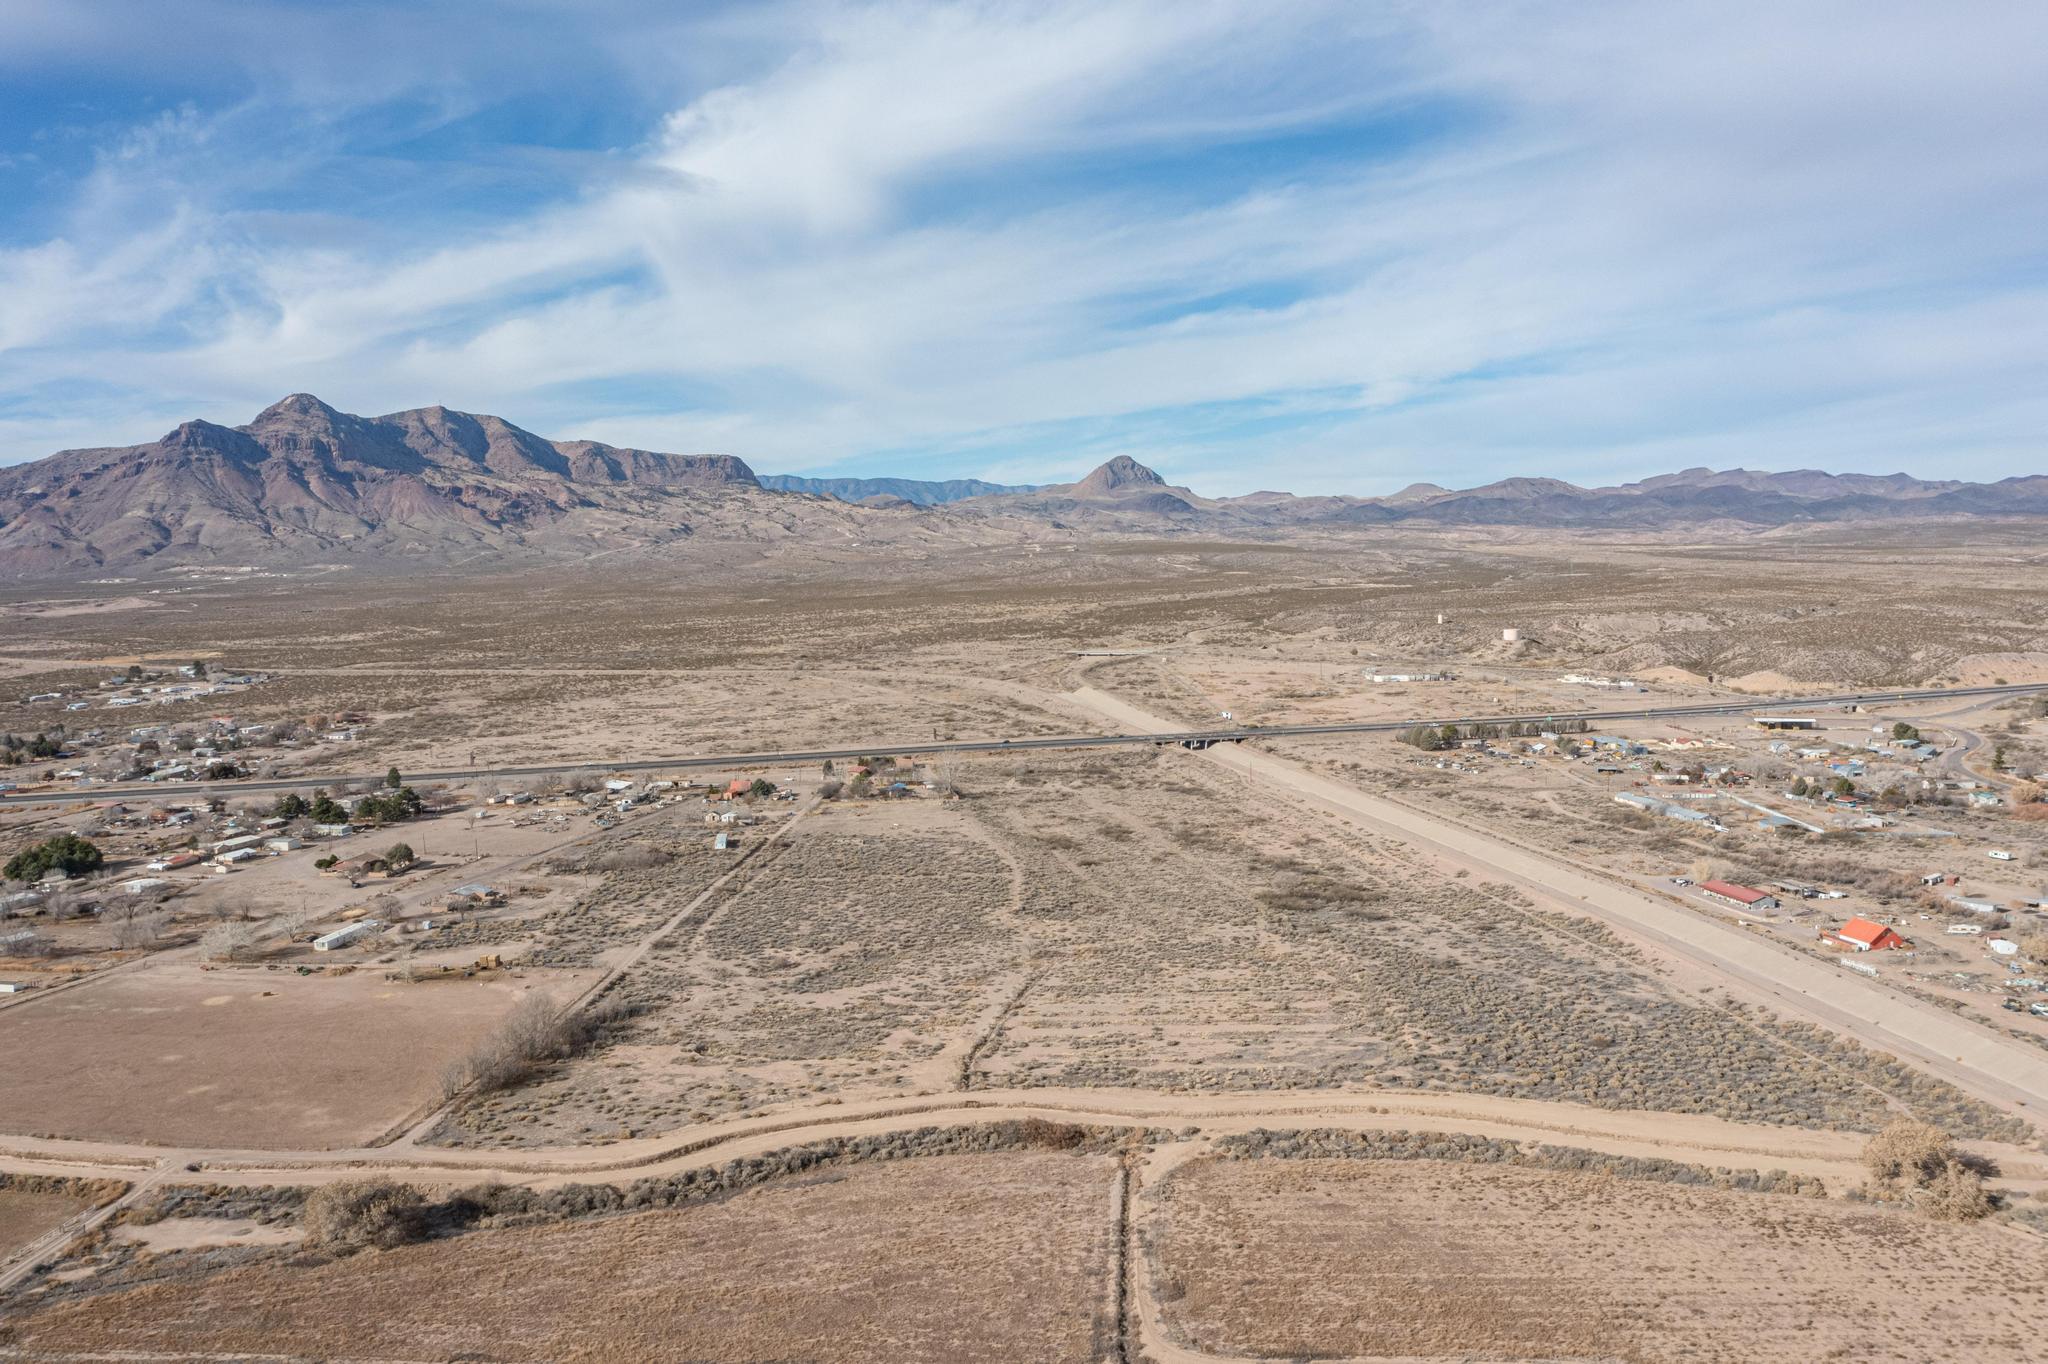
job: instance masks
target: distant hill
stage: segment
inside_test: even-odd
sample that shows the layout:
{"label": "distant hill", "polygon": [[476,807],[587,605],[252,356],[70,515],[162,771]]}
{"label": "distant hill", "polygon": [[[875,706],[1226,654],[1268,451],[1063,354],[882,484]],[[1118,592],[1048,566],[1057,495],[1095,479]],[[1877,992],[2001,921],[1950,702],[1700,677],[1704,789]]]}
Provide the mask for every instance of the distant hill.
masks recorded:
{"label": "distant hill", "polygon": [[937,481],[890,478],[812,478],[790,475],[760,475],[757,482],[765,489],[828,496],[850,503],[857,503],[878,497],[895,498],[917,506],[935,506],[975,497],[1032,492],[1042,485],[1003,485],[972,478]]}
{"label": "distant hill", "polygon": [[2048,476],[2013,477],[1993,484],[1919,480],[1907,475],[1836,475],[1810,470],[1771,472],[1699,468],[1614,487],[1584,488],[1549,478],[1513,478],[1465,491],[1416,484],[1389,498],[1300,499],[1295,507],[1266,500],[1257,510],[1268,520],[1358,524],[1492,525],[1559,528],[1622,529],[1723,526],[1762,529],[1813,523],[1980,517],[2029,518],[2048,516]]}
{"label": "distant hill", "polygon": [[1180,487],[1169,485],[1157,472],[1127,456],[1118,455],[1075,482],[1039,486],[1035,489],[964,500],[953,509],[965,514],[1006,516],[1043,524],[1059,531],[1097,533],[1148,532],[1163,528],[1187,528],[1202,517],[1205,509],[1219,505]]}

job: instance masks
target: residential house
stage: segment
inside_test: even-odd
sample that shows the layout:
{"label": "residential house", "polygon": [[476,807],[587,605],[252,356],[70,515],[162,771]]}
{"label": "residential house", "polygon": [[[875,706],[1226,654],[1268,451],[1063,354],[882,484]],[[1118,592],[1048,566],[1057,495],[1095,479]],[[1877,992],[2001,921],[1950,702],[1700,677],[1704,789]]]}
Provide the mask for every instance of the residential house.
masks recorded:
{"label": "residential house", "polygon": [[1766,910],[1778,908],[1779,901],[1767,892],[1718,879],[1712,879],[1701,883],[1699,889],[1708,896],[1745,909]]}
{"label": "residential house", "polygon": [[1912,943],[1890,928],[1859,916],[1852,918],[1833,934],[1824,935],[1825,939],[1857,951],[1894,950],[1911,950]]}

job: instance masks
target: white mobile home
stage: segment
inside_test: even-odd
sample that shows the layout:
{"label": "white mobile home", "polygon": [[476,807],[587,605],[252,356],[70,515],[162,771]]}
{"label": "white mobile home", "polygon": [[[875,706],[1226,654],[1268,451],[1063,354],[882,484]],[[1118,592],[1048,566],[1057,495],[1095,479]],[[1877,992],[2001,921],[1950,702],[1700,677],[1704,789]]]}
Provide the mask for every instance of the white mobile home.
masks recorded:
{"label": "white mobile home", "polygon": [[332,931],[314,939],[313,946],[316,951],[328,951],[345,946],[368,935],[381,925],[378,920],[366,919]]}

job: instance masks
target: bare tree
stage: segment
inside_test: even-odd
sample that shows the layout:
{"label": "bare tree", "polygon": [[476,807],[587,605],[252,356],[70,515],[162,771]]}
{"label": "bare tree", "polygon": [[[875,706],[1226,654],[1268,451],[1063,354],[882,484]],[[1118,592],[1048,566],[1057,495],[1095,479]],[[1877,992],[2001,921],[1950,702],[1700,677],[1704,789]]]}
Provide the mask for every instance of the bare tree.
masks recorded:
{"label": "bare tree", "polygon": [[240,896],[222,896],[207,904],[207,912],[218,921],[246,921],[254,917],[249,902]]}
{"label": "bare tree", "polygon": [[149,947],[160,941],[170,918],[167,913],[143,907],[130,905],[108,922],[114,947],[125,950]]}
{"label": "bare tree", "polygon": [[201,936],[199,944],[202,955],[208,959],[225,961],[236,959],[253,947],[257,938],[256,925],[240,920],[224,920],[208,928]]}
{"label": "bare tree", "polygon": [[213,960],[235,960],[248,955],[264,941],[277,937],[290,937],[303,930],[313,917],[309,910],[286,911],[262,920],[229,920],[215,924],[200,937],[201,954]]}

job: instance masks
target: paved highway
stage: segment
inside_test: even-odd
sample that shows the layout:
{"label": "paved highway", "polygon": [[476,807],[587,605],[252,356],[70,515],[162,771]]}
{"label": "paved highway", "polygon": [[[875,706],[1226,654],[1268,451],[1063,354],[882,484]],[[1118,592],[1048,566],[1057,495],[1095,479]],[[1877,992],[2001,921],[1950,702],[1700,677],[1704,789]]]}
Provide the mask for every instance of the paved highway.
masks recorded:
{"label": "paved highway", "polygon": [[[1829,708],[1853,704],[1894,704],[1927,700],[2017,695],[2048,691],[2048,683],[1863,692],[1795,698],[1755,698],[1609,710],[1424,717],[1386,721],[1238,727],[1157,733],[1042,736],[1007,739],[902,743],[879,740],[847,748],[678,756],[625,760],[597,757],[568,762],[409,772],[406,779],[415,784],[538,777],[591,770],[644,773],[701,769],[734,769],[853,759],[878,753],[902,756],[1172,743],[1200,746],[1255,738],[1399,732],[1417,725],[1578,721],[1599,722]],[[61,792],[10,793],[0,797],[0,807],[199,794],[233,796],[338,786],[350,782],[380,782],[384,774],[328,772],[269,779],[211,783],[137,784],[93,787]]]}

